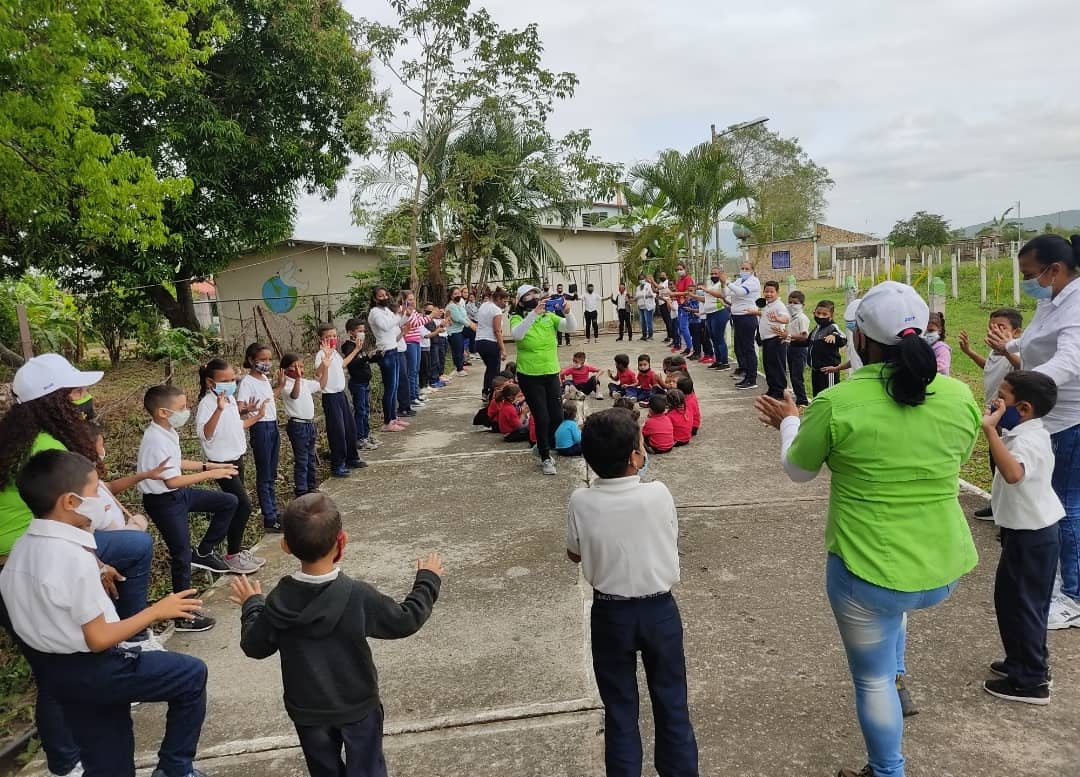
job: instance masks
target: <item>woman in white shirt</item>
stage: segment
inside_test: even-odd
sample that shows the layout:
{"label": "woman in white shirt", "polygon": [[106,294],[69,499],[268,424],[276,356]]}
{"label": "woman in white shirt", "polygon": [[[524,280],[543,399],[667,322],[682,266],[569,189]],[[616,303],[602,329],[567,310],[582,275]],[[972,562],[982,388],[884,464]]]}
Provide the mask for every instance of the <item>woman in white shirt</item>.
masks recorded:
{"label": "woman in white shirt", "polygon": [[507,357],[503,337],[503,323],[504,307],[508,300],[508,293],[500,287],[491,292],[491,298],[482,304],[477,313],[475,342],[474,346],[484,362],[485,368],[483,387],[483,397],[486,402],[490,397],[492,381],[501,369],[502,362]]}
{"label": "woman in white shirt", "polygon": [[740,267],[739,277],[729,282],[724,272],[719,273],[720,280],[725,286],[730,298],[731,317],[734,334],[734,348],[739,367],[734,376],[742,378],[737,387],[751,388],[756,385],[758,362],[755,341],[759,323],[758,316],[757,299],[761,297],[761,283],[754,273],[754,265],[748,261],[744,261]]}
{"label": "woman in white shirt", "polygon": [[368,317],[368,336],[375,338],[375,348],[383,386],[382,407],[384,424],[382,428],[382,432],[396,432],[404,430],[405,425],[398,421],[396,409],[399,382],[402,378],[399,371],[398,343],[402,342],[408,326],[406,318],[393,310],[389,290],[383,286],[378,286],[373,290],[370,311]]}
{"label": "woman in white shirt", "polygon": [[1072,235],[1071,242],[1057,235],[1043,234],[1028,242],[1019,253],[1019,266],[1024,294],[1039,300],[1035,315],[1019,340],[1010,341],[1000,332],[992,330],[986,341],[997,352],[1019,352],[1023,369],[1041,372],[1051,377],[1059,387],[1056,406],[1041,420],[1051,437],[1055,458],[1052,485],[1067,514],[1059,523],[1061,591],[1051,603],[1048,625],[1050,629],[1080,628],[1080,281],[1080,235]]}
{"label": "woman in white shirt", "polygon": [[641,331],[641,341],[652,340],[654,331],[653,324],[654,313],[656,308],[656,297],[651,279],[642,274],[639,278],[639,282],[635,292],[635,301],[638,307]]}

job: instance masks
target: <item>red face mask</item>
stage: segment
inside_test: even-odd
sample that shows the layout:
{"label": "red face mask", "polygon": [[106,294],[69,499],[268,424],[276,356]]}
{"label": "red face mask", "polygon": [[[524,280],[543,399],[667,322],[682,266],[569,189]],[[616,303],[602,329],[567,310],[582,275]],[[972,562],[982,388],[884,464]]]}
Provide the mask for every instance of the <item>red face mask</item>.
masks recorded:
{"label": "red face mask", "polygon": [[333,337],[331,338],[327,338],[325,342],[331,348],[336,348],[338,345],[338,338]]}

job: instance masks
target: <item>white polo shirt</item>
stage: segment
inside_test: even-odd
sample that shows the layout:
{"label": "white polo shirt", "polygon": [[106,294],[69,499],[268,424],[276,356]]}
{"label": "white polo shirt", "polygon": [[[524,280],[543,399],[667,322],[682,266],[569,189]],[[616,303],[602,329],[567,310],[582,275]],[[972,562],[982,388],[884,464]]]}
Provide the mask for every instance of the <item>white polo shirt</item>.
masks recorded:
{"label": "white polo shirt", "polygon": [[680,579],[677,514],[673,497],[665,485],[656,481],[644,483],[636,476],[594,480],[591,487],[575,489],[569,500],[567,549],[580,557],[585,579],[597,592],[632,597],[669,591]]}
{"label": "white polo shirt", "polygon": [[1041,418],[1027,420],[1010,430],[1002,431],[1002,438],[1009,451],[1024,467],[1024,476],[1018,484],[1007,484],[998,468],[994,476],[991,502],[995,523],[1005,528],[1023,530],[1038,530],[1055,524],[1066,514],[1052,487],[1051,479],[1055,463],[1049,433]]}
{"label": "white polo shirt", "polygon": [[[334,394],[343,392],[347,385],[346,375],[342,355],[336,349],[331,353],[327,376],[326,386],[323,390],[323,394]],[[321,350],[316,354],[314,363],[317,371],[324,362],[324,352]]]}
{"label": "white polo shirt", "polygon": [[164,494],[175,490],[168,487],[164,481],[182,475],[181,463],[182,455],[178,432],[170,427],[165,427],[152,422],[144,431],[137,456],[137,471],[144,472],[154,469],[163,461],[168,461],[168,468],[162,473],[161,480],[149,479],[138,482],[137,487],[142,494]]}
{"label": "white polo shirt", "polygon": [[106,512],[102,523],[96,525],[92,519],[91,531],[106,531],[124,529],[126,522],[126,517],[118,501],[105,480],[99,480],[98,495],[106,504]]}
{"label": "white polo shirt", "polygon": [[262,376],[258,377],[246,374],[239,383],[236,394],[237,401],[249,402],[251,407],[256,410],[265,400],[270,400],[266,407],[261,422],[270,421],[277,422],[277,409],[273,385],[270,380]]}
{"label": "white polo shirt", "polygon": [[778,337],[773,330],[774,325],[786,328],[787,324],[775,322],[769,319],[769,315],[771,312],[788,318],[789,314],[786,305],[778,298],[761,309],[761,313],[758,318],[759,336],[762,341],[769,339]]}
{"label": "white polo shirt", "polygon": [[1005,355],[992,352],[986,358],[983,377],[984,395],[987,403],[995,398],[1006,375],[1013,370],[1013,365]]}
{"label": "white polo shirt", "polygon": [[217,409],[217,396],[210,391],[199,402],[196,414],[196,432],[201,444],[205,458],[210,461],[222,463],[235,461],[243,456],[247,449],[247,442],[243,423],[236,402],[233,398],[229,398],[226,406],[221,412],[212,438],[206,438],[205,425]]}
{"label": "white polo shirt", "polygon": [[322,391],[319,381],[302,378],[299,395],[296,399],[292,399],[291,395],[294,385],[294,378],[286,377],[282,394],[285,414],[287,418],[313,422],[315,415],[313,395]]}
{"label": "white polo shirt", "polygon": [[756,307],[756,300],[761,296],[762,286],[760,280],[754,275],[750,275],[746,279],[738,278],[728,283],[727,290],[730,296],[732,315],[742,315],[751,313]]}
{"label": "white polo shirt", "polygon": [[595,292],[590,293],[586,292],[582,297],[584,312],[597,312],[599,308],[599,304],[601,300],[601,296]]}
{"label": "white polo shirt", "polygon": [[39,652],[54,654],[91,653],[82,632],[82,626],[103,615],[106,622],[119,621],[115,608],[102,586],[99,568],[94,554],[96,543],[91,533],[54,520],[33,519],[24,535],[15,543],[0,577],[0,590],[15,631],[24,642]]}
{"label": "white polo shirt", "polygon": [[494,329],[494,319],[503,314],[503,310],[497,305],[490,301],[486,301],[478,310],[476,322],[477,322],[476,336],[476,340],[497,341]]}
{"label": "white polo shirt", "polygon": [[1051,377],[1058,386],[1058,397],[1055,405],[1042,421],[1051,435],[1080,423],[1080,278],[1070,282],[1054,299],[1038,301],[1034,317],[1020,339],[1009,344],[1009,351],[1021,353],[1022,369],[1039,371]]}

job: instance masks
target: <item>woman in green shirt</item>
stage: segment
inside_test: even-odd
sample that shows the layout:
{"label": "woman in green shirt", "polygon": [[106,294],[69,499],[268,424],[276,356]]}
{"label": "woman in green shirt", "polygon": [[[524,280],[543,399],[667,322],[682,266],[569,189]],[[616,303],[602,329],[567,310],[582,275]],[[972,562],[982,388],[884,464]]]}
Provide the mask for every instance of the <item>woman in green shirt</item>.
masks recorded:
{"label": "woman in green shirt", "polygon": [[902,658],[907,612],[937,605],[952,593],[960,577],[975,567],[978,555],[957,498],[960,465],[970,456],[981,422],[981,412],[966,384],[937,373],[934,352],[921,337],[930,315],[926,304],[910,286],[889,281],[875,286],[863,297],[856,315],[855,345],[865,365],[848,380],[819,395],[800,416],[789,391],[782,401],[763,396],[755,402],[763,421],[781,430],[782,466],[792,481],[809,482],[826,463],[832,475],[827,529],[827,591],[854,680],[857,713],[869,756],[863,771],[840,770],[840,777],[904,777],[902,708],[898,694],[898,656]]}
{"label": "woman in green shirt", "polygon": [[560,332],[567,333],[575,331],[577,324],[571,311],[567,309],[563,317],[545,311],[546,296],[542,298],[537,287],[525,284],[519,287],[516,294],[517,304],[510,318],[511,336],[516,341],[517,379],[534,420],[538,450],[544,475],[558,474],[550,452],[555,447],[554,434],[562,419],[562,391],[559,375],[558,342],[552,335]]}

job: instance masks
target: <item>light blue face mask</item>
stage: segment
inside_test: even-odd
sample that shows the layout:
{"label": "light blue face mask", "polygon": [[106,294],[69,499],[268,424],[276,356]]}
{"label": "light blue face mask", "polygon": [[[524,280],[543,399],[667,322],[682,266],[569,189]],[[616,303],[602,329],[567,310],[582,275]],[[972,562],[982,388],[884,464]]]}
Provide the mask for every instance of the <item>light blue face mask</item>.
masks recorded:
{"label": "light blue face mask", "polygon": [[857,329],[857,323],[854,321],[849,321],[845,320],[845,324],[848,331],[855,332]]}
{"label": "light blue face mask", "polygon": [[1030,279],[1025,279],[1021,281],[1021,289],[1024,294],[1038,300],[1049,299],[1052,295],[1053,291],[1052,287],[1044,287],[1039,282],[1039,277]]}
{"label": "light blue face mask", "polygon": [[219,396],[231,397],[235,394],[237,387],[236,381],[216,383],[213,389],[214,393]]}
{"label": "light blue face mask", "polygon": [[748,279],[751,275],[752,273],[748,271],[740,271],[739,274],[740,279],[744,280]]}

